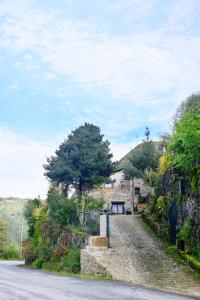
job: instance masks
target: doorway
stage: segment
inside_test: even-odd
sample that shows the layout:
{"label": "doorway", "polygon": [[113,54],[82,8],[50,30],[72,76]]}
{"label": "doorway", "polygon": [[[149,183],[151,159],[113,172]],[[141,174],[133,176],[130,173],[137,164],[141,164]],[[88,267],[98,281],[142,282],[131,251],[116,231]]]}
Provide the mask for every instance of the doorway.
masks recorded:
{"label": "doorway", "polygon": [[112,214],[124,214],[124,202],[112,202],[112,205],[111,210]]}

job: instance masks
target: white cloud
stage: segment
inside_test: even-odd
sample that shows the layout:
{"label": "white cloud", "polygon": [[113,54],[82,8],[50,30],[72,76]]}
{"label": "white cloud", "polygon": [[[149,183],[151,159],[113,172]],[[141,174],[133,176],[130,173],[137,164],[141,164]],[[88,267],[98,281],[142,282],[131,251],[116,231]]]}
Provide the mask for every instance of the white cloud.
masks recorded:
{"label": "white cloud", "polygon": [[45,197],[47,191],[48,185],[47,181],[43,175],[44,171],[42,166],[46,161],[46,157],[50,156],[53,152],[53,147],[39,142],[29,140],[12,132],[5,128],[0,128],[0,145],[1,143],[0,152],[0,195],[3,196],[30,197],[37,197],[37,195],[42,195],[40,196]]}
{"label": "white cloud", "polygon": [[[174,88],[173,97],[174,102],[179,102],[194,91],[199,90],[200,66],[199,56],[200,44],[200,36],[167,34],[167,26],[152,31],[147,29],[140,33],[135,33],[126,35],[112,36],[94,24],[75,22],[68,20],[63,21],[54,13],[41,12],[28,6],[29,1],[21,1],[19,6],[17,1],[4,1],[0,8],[1,15],[7,13],[3,26],[3,40],[13,51],[23,51],[31,49],[43,62],[49,64],[51,78],[58,75],[69,77],[77,84],[89,90],[100,88],[104,90],[110,98],[133,101],[136,105],[156,103],[160,101],[169,101],[169,99],[160,99],[153,94],[159,92],[164,93]],[[155,1],[145,1],[138,14],[141,15],[149,10]],[[119,0],[115,5],[116,10],[121,8]],[[131,5],[131,1],[126,1],[126,8]],[[172,15],[168,22],[173,25]],[[190,10],[184,14],[192,14]],[[51,79],[47,76],[47,80]]]}
{"label": "white cloud", "polygon": [[[57,138],[58,144],[56,145],[50,145],[48,144],[30,140],[11,131],[6,128],[0,128],[0,145],[1,143],[0,152],[0,196],[9,197],[9,196],[34,198],[39,195],[45,199],[48,188],[48,183],[43,174],[44,173],[43,164],[46,163],[46,158],[54,154],[55,149],[59,147],[58,146],[66,137],[66,135],[61,135]],[[118,160],[128,152],[135,144],[135,142],[127,144],[111,144],[111,149],[114,155],[114,159]]]}

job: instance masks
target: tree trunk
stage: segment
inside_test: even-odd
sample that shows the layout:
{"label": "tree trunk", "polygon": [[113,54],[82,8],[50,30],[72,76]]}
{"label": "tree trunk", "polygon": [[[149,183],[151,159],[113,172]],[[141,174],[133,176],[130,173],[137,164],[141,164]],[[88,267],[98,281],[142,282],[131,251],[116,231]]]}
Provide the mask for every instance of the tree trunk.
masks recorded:
{"label": "tree trunk", "polygon": [[84,227],[85,223],[85,199],[84,195],[83,186],[82,178],[80,178],[79,183],[79,198],[81,202],[81,208],[80,223],[81,227]]}

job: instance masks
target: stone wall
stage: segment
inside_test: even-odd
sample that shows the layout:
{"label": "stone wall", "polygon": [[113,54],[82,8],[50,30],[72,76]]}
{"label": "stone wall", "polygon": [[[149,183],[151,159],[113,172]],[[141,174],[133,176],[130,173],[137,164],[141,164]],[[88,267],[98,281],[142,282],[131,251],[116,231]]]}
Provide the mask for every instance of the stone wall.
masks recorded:
{"label": "stone wall", "polygon": [[95,253],[88,249],[82,249],[81,252],[81,272],[82,274],[91,275],[96,275],[100,274],[105,276],[110,274],[102,265],[98,263],[97,259],[98,257],[103,255],[103,253],[101,252]]}
{"label": "stone wall", "polygon": [[99,199],[101,198],[105,200],[105,209],[107,209],[108,202],[111,209],[111,203],[113,202],[124,201],[125,205],[125,212],[132,212],[132,192],[134,196],[134,202],[136,206],[138,202],[138,197],[135,193],[135,188],[140,188],[140,195],[144,197],[145,197],[149,194],[151,189],[150,188],[144,181],[144,180],[139,178],[135,178],[132,183],[126,180],[121,180],[121,184],[116,187],[117,186],[113,186],[110,188],[106,188],[103,186],[100,188],[92,191],[88,194],[92,197]]}
{"label": "stone wall", "polygon": [[191,219],[193,224],[192,225],[192,231],[195,239],[197,243],[197,246],[200,246],[200,201],[199,196],[192,196],[185,202],[177,205],[178,219],[178,226],[181,228],[184,224],[186,220]]}

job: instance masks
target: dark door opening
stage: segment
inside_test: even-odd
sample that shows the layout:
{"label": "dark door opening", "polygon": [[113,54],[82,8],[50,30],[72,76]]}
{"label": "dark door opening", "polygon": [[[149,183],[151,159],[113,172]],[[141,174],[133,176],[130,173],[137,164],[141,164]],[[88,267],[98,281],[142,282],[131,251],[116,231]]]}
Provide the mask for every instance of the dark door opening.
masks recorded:
{"label": "dark door opening", "polygon": [[112,205],[111,210],[112,214],[124,214],[124,202],[119,202],[121,203],[117,202],[113,202]]}

